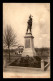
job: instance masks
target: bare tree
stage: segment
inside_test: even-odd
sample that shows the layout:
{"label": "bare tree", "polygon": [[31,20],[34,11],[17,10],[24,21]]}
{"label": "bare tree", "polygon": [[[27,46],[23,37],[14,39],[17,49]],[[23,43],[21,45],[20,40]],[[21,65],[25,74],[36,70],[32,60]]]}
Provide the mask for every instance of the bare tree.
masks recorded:
{"label": "bare tree", "polygon": [[6,47],[7,46],[9,53],[9,62],[10,60],[10,47],[16,44],[17,43],[16,40],[16,35],[13,31],[11,27],[12,26],[8,26],[8,24],[5,30],[4,29],[3,39],[3,43]]}

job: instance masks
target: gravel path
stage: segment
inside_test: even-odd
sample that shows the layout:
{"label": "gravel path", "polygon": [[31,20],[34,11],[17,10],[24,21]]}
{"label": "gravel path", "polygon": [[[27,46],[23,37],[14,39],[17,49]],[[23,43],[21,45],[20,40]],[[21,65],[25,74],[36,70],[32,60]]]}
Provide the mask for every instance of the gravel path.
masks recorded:
{"label": "gravel path", "polygon": [[3,74],[4,79],[5,77],[8,78],[45,78],[43,77],[48,78],[50,78],[50,72],[48,71],[41,71],[40,69],[40,71],[36,69],[35,71],[35,68],[20,67],[16,66],[17,67],[13,66],[10,66],[8,67],[3,70],[4,71]]}

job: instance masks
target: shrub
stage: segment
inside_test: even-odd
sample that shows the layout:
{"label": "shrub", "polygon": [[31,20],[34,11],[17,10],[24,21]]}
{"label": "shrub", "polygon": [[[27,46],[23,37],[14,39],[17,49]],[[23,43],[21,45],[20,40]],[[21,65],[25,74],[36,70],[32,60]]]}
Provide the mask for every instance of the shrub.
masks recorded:
{"label": "shrub", "polygon": [[36,68],[40,67],[41,64],[42,63],[35,58],[34,57],[30,57],[28,61],[29,65],[29,67],[38,67]]}
{"label": "shrub", "polygon": [[16,59],[13,63],[9,64],[12,66],[18,66],[20,63],[21,58]]}
{"label": "shrub", "polygon": [[21,57],[20,64],[18,65],[26,67],[28,66],[28,58],[26,57]]}
{"label": "shrub", "polygon": [[15,60],[13,64],[15,64],[17,66],[27,67],[31,67],[40,68],[41,63],[40,59],[36,59],[39,57],[33,57],[25,56],[27,57],[22,57],[16,60],[16,62]]}
{"label": "shrub", "polygon": [[34,57],[37,61],[41,61],[41,58],[37,56],[34,56]]}

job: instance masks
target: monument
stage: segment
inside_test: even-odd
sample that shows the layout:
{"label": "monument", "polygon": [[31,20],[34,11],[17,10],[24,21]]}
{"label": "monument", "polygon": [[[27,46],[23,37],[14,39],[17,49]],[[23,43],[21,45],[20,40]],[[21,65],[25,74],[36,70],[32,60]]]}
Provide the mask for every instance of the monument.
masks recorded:
{"label": "monument", "polygon": [[27,55],[31,57],[36,56],[36,52],[34,48],[34,42],[33,41],[34,37],[32,35],[32,16],[30,14],[29,19],[27,23],[28,23],[26,34],[24,38],[25,38],[25,41],[24,50],[22,54],[22,57],[28,56]]}

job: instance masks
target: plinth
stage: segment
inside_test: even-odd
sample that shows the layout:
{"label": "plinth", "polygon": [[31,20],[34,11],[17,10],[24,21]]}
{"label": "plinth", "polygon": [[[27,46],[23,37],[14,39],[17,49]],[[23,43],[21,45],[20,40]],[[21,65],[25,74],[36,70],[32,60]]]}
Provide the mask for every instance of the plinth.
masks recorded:
{"label": "plinth", "polygon": [[24,36],[25,39],[24,50],[22,54],[22,57],[28,56],[27,55],[31,57],[36,56],[36,52],[34,48],[34,41],[33,40],[34,38],[31,33],[26,33],[25,38]]}

